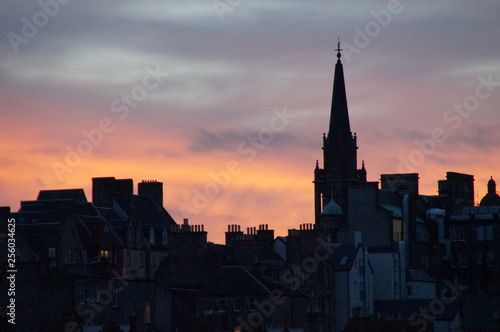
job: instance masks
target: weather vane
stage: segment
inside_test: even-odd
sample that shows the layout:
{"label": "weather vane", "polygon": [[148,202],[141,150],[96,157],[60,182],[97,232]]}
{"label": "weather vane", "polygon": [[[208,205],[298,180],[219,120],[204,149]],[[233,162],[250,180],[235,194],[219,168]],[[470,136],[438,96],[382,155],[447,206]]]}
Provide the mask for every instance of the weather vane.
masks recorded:
{"label": "weather vane", "polygon": [[334,51],[337,51],[337,57],[340,59],[341,56],[340,51],[344,50],[340,48],[340,39],[338,36],[338,42],[337,49]]}

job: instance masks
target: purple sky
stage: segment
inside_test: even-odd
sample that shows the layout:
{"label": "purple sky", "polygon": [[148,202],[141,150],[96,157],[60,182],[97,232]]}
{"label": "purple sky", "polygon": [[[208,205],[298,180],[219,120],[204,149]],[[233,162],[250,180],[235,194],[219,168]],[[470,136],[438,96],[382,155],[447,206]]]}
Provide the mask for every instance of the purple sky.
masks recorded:
{"label": "purple sky", "polygon": [[378,181],[381,173],[420,172],[421,193],[436,194],[437,180],[445,178],[446,170],[473,174],[479,200],[484,194],[488,177],[500,178],[498,147],[500,143],[500,4],[496,1],[273,1],[67,1],[13,1],[0,3],[0,84],[1,110],[0,205],[10,205],[16,211],[21,200],[36,199],[39,189],[84,188],[90,201],[91,177],[102,176],[164,181],[166,207],[178,222],[187,217],[195,224],[204,224],[212,241],[221,242],[227,224],[240,224],[243,228],[266,223],[280,235],[299,224],[314,221],[312,182],[315,160],[322,158],[321,137],[328,127],[336,43],[340,36],[352,131],[358,133],[358,161],[365,160],[369,181]]}

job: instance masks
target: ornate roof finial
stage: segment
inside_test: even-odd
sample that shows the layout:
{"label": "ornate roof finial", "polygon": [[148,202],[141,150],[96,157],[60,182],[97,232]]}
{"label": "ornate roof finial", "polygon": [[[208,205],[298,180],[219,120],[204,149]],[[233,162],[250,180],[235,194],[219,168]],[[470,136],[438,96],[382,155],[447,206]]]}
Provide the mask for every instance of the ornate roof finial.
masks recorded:
{"label": "ornate roof finial", "polygon": [[339,63],[340,61],[341,54],[340,51],[344,50],[340,48],[340,39],[338,36],[338,42],[337,49],[334,51],[337,51],[337,55],[338,61]]}

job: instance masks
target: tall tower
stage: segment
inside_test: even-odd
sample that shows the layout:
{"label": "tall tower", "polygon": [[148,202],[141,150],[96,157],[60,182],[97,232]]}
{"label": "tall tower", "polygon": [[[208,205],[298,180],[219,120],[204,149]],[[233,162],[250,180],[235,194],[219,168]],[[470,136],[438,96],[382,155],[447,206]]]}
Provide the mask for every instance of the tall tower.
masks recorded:
{"label": "tall tower", "polygon": [[348,111],[346,92],[344,79],[343,66],[340,59],[341,57],[340,41],[339,40],[337,51],[337,61],[335,68],[329,128],[328,134],[323,134],[323,159],[324,165],[321,169],[317,161],[314,173],[315,201],[315,209],[316,223],[318,223],[320,214],[328,203],[335,201],[342,209],[345,214],[347,210],[347,184],[350,182],[366,181],[366,171],[363,163],[362,169],[357,170],[357,140],[356,135],[351,133]]}

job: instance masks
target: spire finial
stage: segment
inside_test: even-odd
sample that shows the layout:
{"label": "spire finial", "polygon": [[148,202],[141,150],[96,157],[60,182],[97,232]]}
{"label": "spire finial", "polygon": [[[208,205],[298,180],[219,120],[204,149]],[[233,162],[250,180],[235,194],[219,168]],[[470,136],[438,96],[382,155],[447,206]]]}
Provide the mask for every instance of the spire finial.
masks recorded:
{"label": "spire finial", "polygon": [[344,50],[340,48],[340,39],[338,36],[338,40],[337,49],[334,51],[337,51],[337,55],[338,61],[339,63],[340,61],[341,54],[340,51]]}

